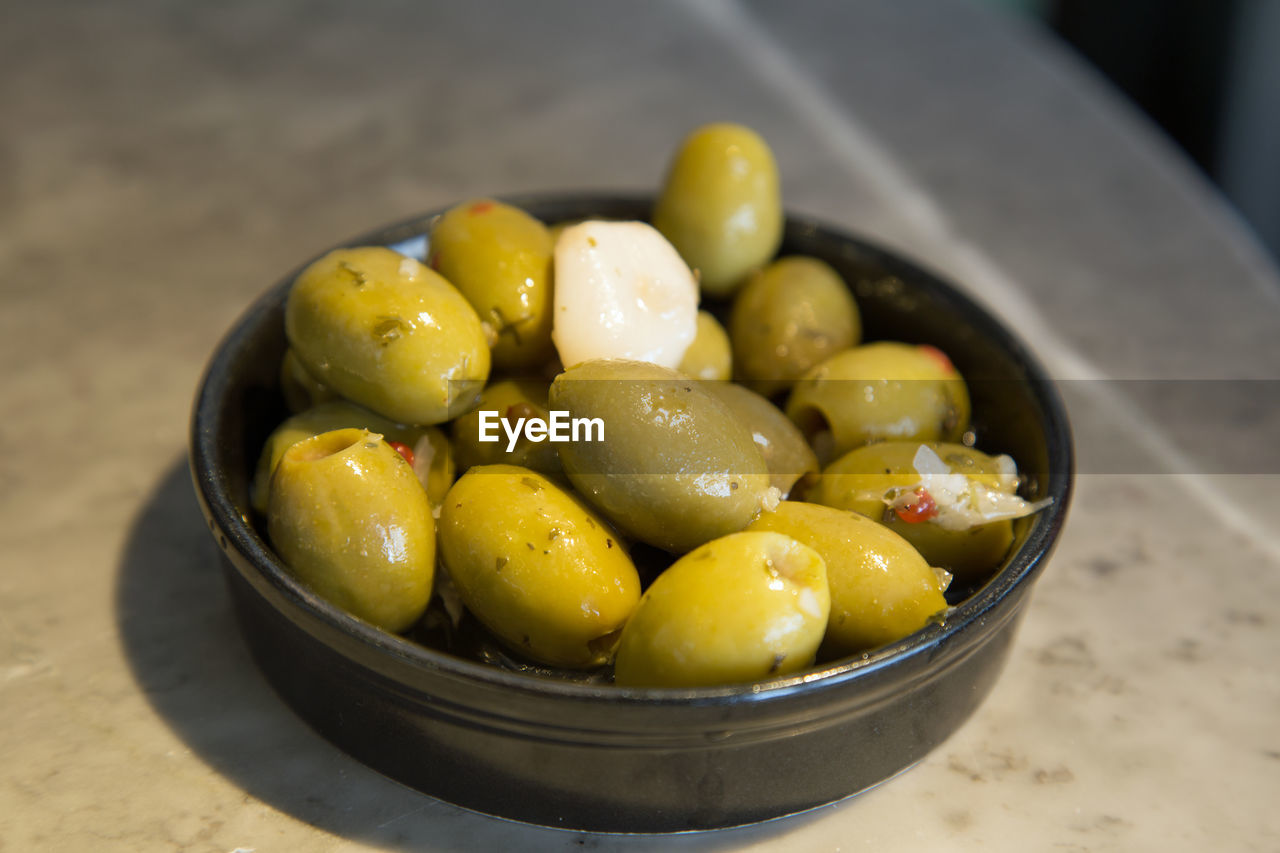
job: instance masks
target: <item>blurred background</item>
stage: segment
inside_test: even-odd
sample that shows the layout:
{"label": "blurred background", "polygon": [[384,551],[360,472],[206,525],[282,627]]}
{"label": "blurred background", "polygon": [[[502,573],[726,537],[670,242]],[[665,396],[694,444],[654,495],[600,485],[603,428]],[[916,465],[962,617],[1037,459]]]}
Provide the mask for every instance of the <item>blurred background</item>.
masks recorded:
{"label": "blurred background", "polygon": [[1280,49],[1280,3],[1275,0],[986,0],[990,5],[1037,20],[1055,31],[1159,125],[1228,197],[1275,259],[1280,256]]}

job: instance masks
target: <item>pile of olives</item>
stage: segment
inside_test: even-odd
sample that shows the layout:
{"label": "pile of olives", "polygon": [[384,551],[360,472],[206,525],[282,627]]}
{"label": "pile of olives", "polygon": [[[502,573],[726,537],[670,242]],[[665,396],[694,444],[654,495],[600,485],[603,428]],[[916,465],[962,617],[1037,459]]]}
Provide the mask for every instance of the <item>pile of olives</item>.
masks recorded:
{"label": "pile of olives", "polygon": [[[837,270],[815,257],[777,257],[783,222],[777,167],[768,145],[747,127],[715,123],[695,130],[676,152],[649,223],[598,222],[544,223],[508,203],[468,199],[434,220],[423,260],[375,246],[335,250],[310,265],[295,279],[286,302],[281,388],[292,415],[272,433],[261,453],[251,498],[288,570],[324,598],[378,627],[484,660],[642,687],[719,685],[783,675],[899,640],[946,613],[945,589],[954,575],[974,581],[997,569],[1012,544],[1012,518],[1035,509],[1018,498],[1012,462],[973,449],[967,385],[946,356],[935,348],[891,341],[863,343],[858,305]],[[542,440],[532,428],[485,441],[486,416],[519,423],[546,422],[557,411],[601,430],[561,442]]]}

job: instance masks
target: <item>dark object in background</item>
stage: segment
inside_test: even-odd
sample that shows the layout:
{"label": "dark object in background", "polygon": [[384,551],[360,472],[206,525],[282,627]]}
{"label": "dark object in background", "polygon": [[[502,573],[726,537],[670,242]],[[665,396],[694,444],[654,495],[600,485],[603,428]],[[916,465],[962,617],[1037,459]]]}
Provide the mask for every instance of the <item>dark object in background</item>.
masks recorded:
{"label": "dark object in background", "polygon": [[1275,0],[1057,0],[1023,8],[1043,19],[1139,106],[1175,140],[1235,206],[1276,260],[1280,258],[1280,57],[1280,3]]}
{"label": "dark object in background", "polygon": [[1057,32],[1083,54],[1185,148],[1186,152],[1211,176],[1215,174],[1231,49],[1239,5],[1238,0],[1131,0],[1099,3],[1095,0],[1058,0],[1050,14],[1050,23]]}

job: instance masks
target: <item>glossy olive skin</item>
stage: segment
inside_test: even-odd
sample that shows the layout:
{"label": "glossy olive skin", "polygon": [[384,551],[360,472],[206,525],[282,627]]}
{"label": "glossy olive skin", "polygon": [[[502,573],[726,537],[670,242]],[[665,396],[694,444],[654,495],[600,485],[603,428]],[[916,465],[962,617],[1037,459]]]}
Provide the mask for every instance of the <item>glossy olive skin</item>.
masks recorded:
{"label": "glossy olive skin", "polygon": [[645,592],[635,612],[623,630],[615,663],[615,683],[621,686],[660,687],[696,687],[746,682],[792,673],[811,665],[826,628],[830,605],[825,562],[817,552],[787,536],[768,532],[741,532],[712,540],[673,563]]}
{"label": "glossy olive skin", "polygon": [[819,472],[817,457],[799,429],[784,413],[763,396],[739,384],[727,382],[708,382],[701,385],[704,389],[720,399],[751,431],[752,437],[762,455],[773,486],[785,497],[801,477]]}
{"label": "glossy olive skin", "polygon": [[693,131],[683,142],[674,157],[654,209],[653,223],[698,273],[703,293],[725,297],[739,287],[749,274],[772,258],[781,243],[783,218],[777,166],[768,144],[755,132],[738,124],[708,124]]}
{"label": "glossy olive skin", "polygon": [[819,259],[803,256],[788,256],[775,261],[753,275],[735,297],[729,320],[729,334],[734,349],[734,377],[767,396],[789,387],[810,369],[833,355],[858,343],[861,337],[860,315],[855,301],[846,283],[832,267]]}
{"label": "glossy olive skin", "polygon": [[477,314],[461,293],[438,273],[385,247],[337,249],[308,266],[295,280],[285,306],[286,336],[308,374],[352,401],[396,422],[425,425],[443,422],[471,407],[491,368],[489,345]]}
{"label": "glossy olive skin", "polygon": [[447,440],[438,428],[410,426],[396,423],[345,400],[338,399],[329,401],[289,417],[274,430],[265,442],[255,470],[251,499],[252,506],[260,512],[266,512],[270,478],[285,451],[296,442],[329,431],[347,428],[365,429],[382,436],[385,440],[400,442],[408,446],[415,454],[415,468],[434,506],[439,504],[453,480],[453,466]]}
{"label": "glossy olive skin", "polygon": [[571,668],[591,668],[609,661],[619,632],[640,599],[640,581],[635,568],[614,531],[579,500],[537,472],[516,466],[496,465],[473,468],[461,477],[448,494],[439,521],[440,554],[451,578],[468,609],[497,636],[514,649],[539,662]]}
{"label": "glossy olive skin", "polygon": [[624,360],[593,360],[571,367],[551,383],[550,408],[568,411],[572,417],[598,418],[604,423],[604,441],[562,443],[558,445],[565,472],[576,490],[625,532],[649,544],[681,554],[713,538],[742,530],[766,502],[776,499],[763,460],[748,428],[717,398],[677,371],[651,364]]}
{"label": "glossy olive skin", "polygon": [[311,376],[302,365],[295,352],[289,347],[281,361],[280,377],[281,393],[284,398],[286,406],[291,412],[298,413],[335,399],[340,399],[338,394]]}
{"label": "glossy olive skin", "polygon": [[561,466],[556,444],[548,442],[533,442],[523,437],[519,438],[514,449],[508,452],[508,436],[499,425],[497,442],[480,442],[481,411],[497,411],[500,417],[510,417],[515,428],[514,418],[525,417],[547,418],[548,381],[507,379],[491,382],[481,393],[479,403],[475,410],[459,417],[450,424],[450,433],[455,461],[460,472],[479,465],[506,464],[526,467],[545,474],[560,474]]}
{"label": "glossy olive skin", "polygon": [[[919,483],[920,477],[912,464],[920,442],[881,442],[853,450],[825,468],[815,487],[808,494],[808,499],[816,503],[857,512],[885,525],[910,542],[931,565],[945,568],[961,580],[979,579],[996,569],[1010,550],[1013,540],[1013,521],[1004,519],[962,530],[947,530],[930,521],[908,523],[887,507],[882,497],[887,490],[896,487],[911,487]],[[987,487],[1013,493],[1016,483],[1002,484],[996,461],[985,453],[958,443],[929,443],[930,447],[957,473],[962,473]]]}
{"label": "glossy olive skin", "polygon": [[710,381],[722,381],[729,380],[732,374],[733,355],[728,334],[718,320],[708,311],[702,310],[698,312],[695,338],[686,351],[677,369],[682,373],[696,379]]}
{"label": "glossy olive skin", "polygon": [[271,479],[267,515],[270,541],[290,571],[320,596],[356,616],[390,632],[404,631],[421,616],[430,598],[435,566],[435,527],[426,493],[409,465],[389,444],[364,429],[344,429],[326,432],[292,444],[282,456]]}
{"label": "glossy olive skin", "polygon": [[946,357],[935,348],[896,342],[875,342],[844,350],[813,368],[795,385],[787,401],[786,413],[809,438],[823,464],[857,447],[878,440],[931,441],[957,442],[969,427],[971,408],[965,381]]}
{"label": "glossy olive skin", "polygon": [[518,208],[492,199],[474,199],[453,207],[437,219],[430,232],[427,263],[458,288],[497,336],[491,352],[493,365],[499,369],[535,369],[551,355],[552,305],[552,266],[554,243],[546,225]]}
{"label": "glossy olive skin", "polygon": [[774,512],[763,513],[747,529],[773,531],[786,534],[816,550],[826,562],[831,601],[830,619],[819,654],[822,659],[833,659],[894,642],[918,630],[945,611],[946,605],[940,577],[911,545],[889,529],[858,514],[810,503],[783,501]]}

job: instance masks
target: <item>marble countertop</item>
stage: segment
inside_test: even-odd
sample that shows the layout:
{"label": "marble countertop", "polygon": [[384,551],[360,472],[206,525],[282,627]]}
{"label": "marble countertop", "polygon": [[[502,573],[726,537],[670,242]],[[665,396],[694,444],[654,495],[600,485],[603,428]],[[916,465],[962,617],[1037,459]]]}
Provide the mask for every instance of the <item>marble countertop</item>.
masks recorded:
{"label": "marble countertop", "polygon": [[[1276,605],[1280,600],[1280,279],[1234,214],[1177,151],[1061,46],[1032,26],[959,1],[732,2],[424,4],[387,0],[365,3],[68,2],[9,4],[0,33],[0,437],[0,849],[85,851],[630,850],[1273,850],[1280,846],[1280,633]],[[940,270],[1018,328],[1064,385],[1077,434],[1081,471],[1068,529],[1034,596],[1006,671],[986,703],[955,735],[909,772],[856,799],[763,826],[671,838],[601,837],[533,828],[471,814],[389,783],[320,740],[279,702],[247,657],[186,472],[186,422],[195,385],[215,342],[256,295],[307,256],[368,228],[473,195],[557,188],[652,190],[677,139],[696,124],[724,118],[755,126],[775,147],[788,207],[880,240]]]}

